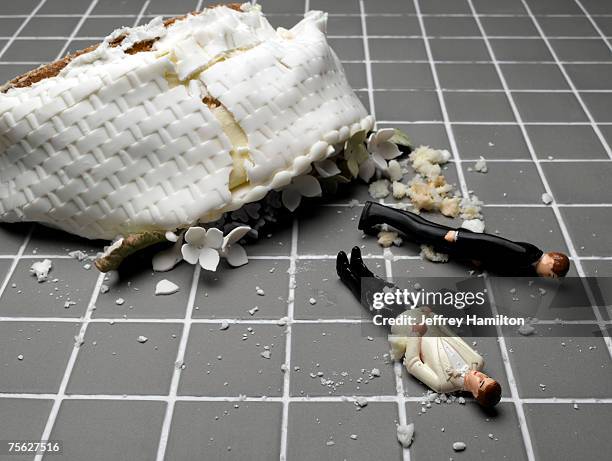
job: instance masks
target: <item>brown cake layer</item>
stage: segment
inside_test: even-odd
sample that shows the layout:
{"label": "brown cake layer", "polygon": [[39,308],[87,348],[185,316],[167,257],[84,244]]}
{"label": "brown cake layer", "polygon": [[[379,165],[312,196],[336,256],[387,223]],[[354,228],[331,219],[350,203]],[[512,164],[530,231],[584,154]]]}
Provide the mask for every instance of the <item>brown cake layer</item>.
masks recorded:
{"label": "brown cake layer", "polygon": [[[88,47],[68,55],[56,61],[41,66],[16,77],[3,85],[0,91],[4,93],[13,88],[17,88],[28,87],[40,81],[57,76],[72,60],[84,54],[94,51],[100,44],[95,44]],[[151,51],[153,44],[159,39],[152,39],[135,43],[130,49],[126,50],[126,54],[135,54],[140,52]],[[196,15],[201,13],[196,11],[188,14],[171,18],[164,21],[164,26],[168,27],[176,22],[184,19],[191,15]],[[237,11],[241,11],[239,3],[231,3],[227,4],[221,4],[211,5],[206,8],[213,8],[221,6],[225,6]],[[120,45],[126,36],[124,35],[117,38],[109,44],[112,48]]]}

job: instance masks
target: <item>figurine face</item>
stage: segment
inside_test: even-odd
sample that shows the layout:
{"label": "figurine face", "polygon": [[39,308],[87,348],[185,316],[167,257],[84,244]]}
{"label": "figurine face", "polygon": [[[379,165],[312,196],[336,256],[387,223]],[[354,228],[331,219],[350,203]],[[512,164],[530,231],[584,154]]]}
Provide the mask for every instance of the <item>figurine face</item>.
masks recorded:
{"label": "figurine face", "polygon": [[470,391],[478,402],[485,406],[493,406],[499,402],[501,395],[501,388],[496,381],[485,374],[475,370],[471,370],[465,375],[464,382],[464,386],[465,390]]}
{"label": "figurine face", "polygon": [[553,272],[554,263],[554,259],[547,253],[545,253],[536,264],[536,271],[539,276],[544,277],[555,278],[558,276]]}

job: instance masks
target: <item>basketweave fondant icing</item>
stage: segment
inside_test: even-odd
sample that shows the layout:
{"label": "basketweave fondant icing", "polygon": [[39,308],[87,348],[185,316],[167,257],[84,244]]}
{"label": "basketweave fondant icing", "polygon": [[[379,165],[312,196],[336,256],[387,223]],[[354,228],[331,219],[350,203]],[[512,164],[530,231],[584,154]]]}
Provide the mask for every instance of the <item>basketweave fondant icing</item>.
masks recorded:
{"label": "basketweave fondant icing", "polygon": [[357,131],[371,129],[374,122],[348,84],[341,65],[325,38],[326,13],[312,11],[292,29],[273,29],[258,8],[246,4],[237,8],[219,6],[163,23],[160,17],[143,26],[116,30],[99,45],[8,82],[0,96],[0,221],[38,221],[85,237],[106,239],[149,230],[170,230],[216,219],[223,213],[261,199],[268,191],[288,185],[294,177],[308,171],[312,162],[324,159],[332,151],[328,146],[340,143]]}

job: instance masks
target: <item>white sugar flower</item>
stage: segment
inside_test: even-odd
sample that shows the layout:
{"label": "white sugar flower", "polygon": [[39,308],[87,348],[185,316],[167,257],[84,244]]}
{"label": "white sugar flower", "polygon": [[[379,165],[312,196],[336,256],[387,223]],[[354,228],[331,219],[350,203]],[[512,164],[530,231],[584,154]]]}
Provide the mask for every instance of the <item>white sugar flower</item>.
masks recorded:
{"label": "white sugar flower", "polygon": [[238,243],[252,228],[248,226],[240,226],[235,228],[231,231],[223,238],[223,242],[221,248],[221,253],[226,259],[229,264],[234,267],[238,267],[248,263],[248,259],[247,254],[243,246]]}
{"label": "white sugar flower", "polygon": [[319,196],[323,193],[321,187],[317,179],[309,175],[303,175],[294,178],[291,184],[290,184],[282,190],[282,194],[281,199],[283,204],[288,210],[293,211],[299,206],[302,196],[311,197]]}
{"label": "white sugar flower", "polygon": [[370,153],[372,159],[381,170],[387,170],[387,161],[395,158],[401,155],[401,152],[398,147],[391,139],[395,134],[395,130],[391,128],[387,128],[385,129],[381,129],[370,135],[367,142],[367,149]]}
{"label": "white sugar flower", "polygon": [[315,162],[313,164],[315,169],[318,173],[321,178],[327,178],[335,176],[341,173],[340,169],[338,167],[335,162],[329,159],[326,159],[321,161]]}
{"label": "white sugar flower", "polygon": [[364,182],[369,183],[376,171],[377,165],[372,159],[373,158],[368,157],[368,159],[362,163],[359,167],[358,175]]}
{"label": "white sugar flower", "polygon": [[209,271],[215,271],[218,265],[220,258],[219,251],[223,244],[223,232],[216,228],[211,228],[207,230],[201,227],[190,227],[185,234],[184,239],[186,243],[182,245],[181,252],[185,261],[191,264],[195,264],[199,262],[202,268]]}

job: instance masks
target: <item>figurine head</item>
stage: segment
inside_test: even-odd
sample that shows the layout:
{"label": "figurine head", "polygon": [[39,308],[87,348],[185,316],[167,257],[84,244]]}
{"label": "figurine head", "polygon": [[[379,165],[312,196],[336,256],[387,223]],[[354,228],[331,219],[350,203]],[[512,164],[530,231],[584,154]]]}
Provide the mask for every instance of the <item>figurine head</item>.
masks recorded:
{"label": "figurine head", "polygon": [[469,370],[464,377],[464,388],[471,393],[478,402],[485,407],[493,407],[501,400],[501,387],[499,383],[482,372],[475,370]]}
{"label": "figurine head", "polygon": [[535,268],[538,275],[543,277],[556,278],[564,277],[567,273],[570,265],[568,257],[564,254],[556,252],[550,252],[542,255]]}

